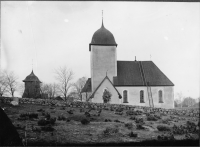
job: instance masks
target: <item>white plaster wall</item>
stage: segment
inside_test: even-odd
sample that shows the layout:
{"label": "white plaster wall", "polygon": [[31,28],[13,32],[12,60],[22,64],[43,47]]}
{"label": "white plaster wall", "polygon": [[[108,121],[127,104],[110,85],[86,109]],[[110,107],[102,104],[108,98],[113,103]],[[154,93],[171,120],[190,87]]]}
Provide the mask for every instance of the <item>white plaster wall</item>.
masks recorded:
{"label": "white plaster wall", "polygon": [[[145,106],[149,106],[149,102],[148,100],[146,91],[147,91],[146,87],[142,87],[142,86],[140,87],[116,87],[119,92],[122,96],[121,103],[125,105],[134,105]],[[127,90],[128,102],[129,103],[123,103],[123,91],[126,90]],[[144,102],[146,103],[140,103],[140,90],[144,90]]]}
{"label": "white plaster wall", "polygon": [[[139,87],[116,87],[122,96],[121,102],[125,105],[134,105],[145,106],[149,106],[149,101],[147,91],[147,87],[139,86],[141,87],[137,86]],[[157,86],[155,87],[151,87],[152,97],[153,97],[154,107],[163,108],[167,108],[169,109],[174,108],[174,91],[173,86],[161,86],[157,87]],[[128,103],[123,103],[123,91],[126,90],[127,90],[128,94]],[[161,90],[163,91],[163,103],[159,103],[158,91]],[[144,102],[146,103],[140,103],[140,91],[143,90],[144,90]]]}
{"label": "white plaster wall", "polygon": [[107,71],[107,75],[112,82],[113,82],[113,76],[116,76],[117,74],[117,70],[116,53],[116,46],[97,46],[92,45],[91,48],[91,67],[92,91],[94,91],[105,77]]}
{"label": "white plaster wall", "polygon": [[108,89],[109,93],[110,91],[112,95],[110,102],[108,103],[115,104],[120,104],[121,99],[120,101],[119,96],[117,92],[108,80],[107,78],[98,89],[95,94],[94,97],[93,99],[92,97],[92,102],[97,103],[103,103],[103,98],[102,98],[104,90],[104,89]]}
{"label": "white plaster wall", "polygon": [[[154,107],[165,108],[169,109],[174,108],[174,87],[172,86],[165,86],[161,87],[153,87],[151,88],[152,90],[153,99],[154,103]],[[163,103],[159,103],[159,98],[158,91],[161,90],[163,91]]]}

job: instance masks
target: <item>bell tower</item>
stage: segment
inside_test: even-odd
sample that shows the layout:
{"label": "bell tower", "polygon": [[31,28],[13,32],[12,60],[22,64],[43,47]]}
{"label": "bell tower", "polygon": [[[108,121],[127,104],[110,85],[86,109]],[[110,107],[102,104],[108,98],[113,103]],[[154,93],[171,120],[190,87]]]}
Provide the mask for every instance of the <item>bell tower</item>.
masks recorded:
{"label": "bell tower", "polygon": [[113,76],[117,76],[117,50],[116,52],[117,45],[115,41],[115,39],[112,33],[104,27],[103,20],[103,16],[102,18],[102,23],[101,28],[96,31],[93,35],[91,42],[89,45],[90,56],[91,68],[91,76],[92,92],[94,91],[105,77],[107,75],[111,81],[112,83],[113,81]]}

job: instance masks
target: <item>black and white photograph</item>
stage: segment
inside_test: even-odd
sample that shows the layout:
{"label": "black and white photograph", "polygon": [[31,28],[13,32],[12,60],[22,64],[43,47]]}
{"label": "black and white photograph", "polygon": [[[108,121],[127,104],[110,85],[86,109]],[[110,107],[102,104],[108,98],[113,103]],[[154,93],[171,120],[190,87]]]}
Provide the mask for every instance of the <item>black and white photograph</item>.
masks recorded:
{"label": "black and white photograph", "polygon": [[1,23],[0,70],[0,146],[67,146],[71,145],[80,146],[188,146],[199,146],[200,73],[200,2],[171,2],[129,1],[1,1],[1,10],[0,19]]}

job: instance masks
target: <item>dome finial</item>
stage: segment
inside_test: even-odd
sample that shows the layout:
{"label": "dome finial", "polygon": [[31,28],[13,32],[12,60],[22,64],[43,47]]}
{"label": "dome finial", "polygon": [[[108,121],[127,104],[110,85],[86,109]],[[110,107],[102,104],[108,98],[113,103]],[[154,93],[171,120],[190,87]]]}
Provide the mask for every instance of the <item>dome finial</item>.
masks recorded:
{"label": "dome finial", "polygon": [[104,27],[103,22],[103,9],[102,12],[102,27]]}

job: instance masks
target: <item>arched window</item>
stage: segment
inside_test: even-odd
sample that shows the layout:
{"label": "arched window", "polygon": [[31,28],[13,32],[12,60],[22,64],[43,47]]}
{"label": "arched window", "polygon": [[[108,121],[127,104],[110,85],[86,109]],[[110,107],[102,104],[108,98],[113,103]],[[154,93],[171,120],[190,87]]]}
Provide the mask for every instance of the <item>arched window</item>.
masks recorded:
{"label": "arched window", "polygon": [[163,103],[163,94],[161,90],[160,89],[158,93],[159,99],[159,103]]}
{"label": "arched window", "polygon": [[144,91],[142,89],[140,92],[140,103],[144,103]]}
{"label": "arched window", "polygon": [[128,103],[128,99],[127,90],[124,90],[123,93],[123,103]]}

